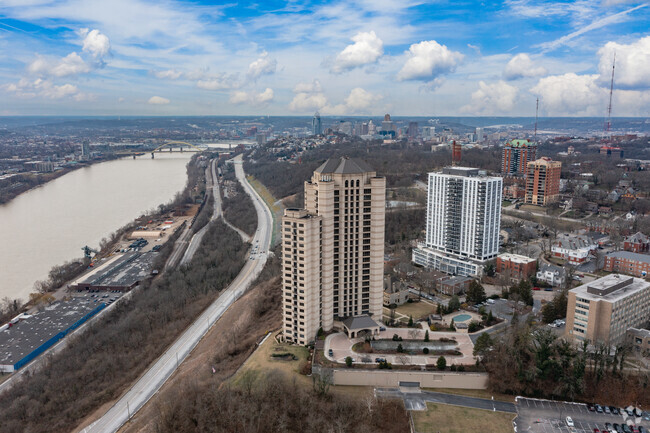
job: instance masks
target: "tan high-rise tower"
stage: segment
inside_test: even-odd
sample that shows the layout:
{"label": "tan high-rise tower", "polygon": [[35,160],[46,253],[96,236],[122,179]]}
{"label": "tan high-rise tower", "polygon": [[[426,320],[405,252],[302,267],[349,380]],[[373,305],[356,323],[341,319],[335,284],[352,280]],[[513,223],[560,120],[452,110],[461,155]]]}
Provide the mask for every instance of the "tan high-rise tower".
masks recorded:
{"label": "tan high-rise tower", "polygon": [[306,344],[314,340],[319,328],[328,331],[332,329],[335,320],[366,315],[380,322],[382,315],[384,235],[385,221],[385,199],[386,179],[377,176],[375,171],[362,160],[341,158],[328,160],[314,171],[311,181],[305,182],[305,209],[286,209],[282,222],[283,286],[283,327],[285,340],[300,344]]}

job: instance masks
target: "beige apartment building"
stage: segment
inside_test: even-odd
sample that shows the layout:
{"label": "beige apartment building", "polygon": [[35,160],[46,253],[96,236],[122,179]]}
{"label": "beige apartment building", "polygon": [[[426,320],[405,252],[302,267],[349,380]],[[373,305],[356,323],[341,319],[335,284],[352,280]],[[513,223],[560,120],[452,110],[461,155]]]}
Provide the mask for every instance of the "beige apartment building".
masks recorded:
{"label": "beige apartment building", "polygon": [[357,159],[330,159],[314,171],[310,181],[305,182],[305,209],[286,209],[281,225],[283,281],[283,333],[286,341],[304,345],[314,341],[319,328],[329,332],[334,326],[334,322],[352,317],[369,316],[381,322],[383,293],[383,271],[386,179],[380,176],[366,163]]}
{"label": "beige apartment building", "polygon": [[527,169],[525,203],[541,206],[545,206],[552,202],[557,201],[559,194],[559,190],[561,170],[561,162],[552,160],[546,156],[534,161],[528,162]]}
{"label": "beige apartment building", "polygon": [[618,274],[612,274],[575,288],[569,291],[565,336],[577,341],[588,340],[593,343],[602,342],[612,345],[622,343],[625,339],[626,331],[630,328],[639,328],[647,324],[650,317],[650,283],[642,279]]}

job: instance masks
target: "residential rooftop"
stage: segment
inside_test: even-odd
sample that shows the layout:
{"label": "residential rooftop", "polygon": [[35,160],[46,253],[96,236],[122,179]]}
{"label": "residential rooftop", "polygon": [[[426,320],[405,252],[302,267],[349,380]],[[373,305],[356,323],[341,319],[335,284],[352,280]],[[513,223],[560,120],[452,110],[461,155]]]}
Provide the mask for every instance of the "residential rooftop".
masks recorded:
{"label": "residential rooftop", "polygon": [[528,263],[534,262],[537,260],[526,256],[516,254],[508,253],[498,254],[498,258],[515,263],[527,264]]}
{"label": "residential rooftop", "polygon": [[637,253],[629,251],[618,251],[612,252],[607,254],[607,257],[610,257],[623,259],[632,260],[644,263],[650,263],[650,255],[646,254]]}

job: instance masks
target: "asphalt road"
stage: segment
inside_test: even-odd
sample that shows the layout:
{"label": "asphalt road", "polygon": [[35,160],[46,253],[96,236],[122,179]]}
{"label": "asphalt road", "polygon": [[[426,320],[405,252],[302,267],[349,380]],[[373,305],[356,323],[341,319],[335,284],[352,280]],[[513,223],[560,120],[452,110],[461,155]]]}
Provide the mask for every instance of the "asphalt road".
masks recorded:
{"label": "asphalt road", "polygon": [[[211,190],[211,194],[213,198],[213,212],[210,221],[213,221],[222,216],[222,206],[218,180],[216,173],[216,159],[213,159],[211,165],[206,170],[206,185]],[[192,237],[179,264],[180,265],[184,265],[190,262],[200,245],[205,234],[209,228],[209,224],[207,224],[197,232]]]}
{"label": "asphalt road", "polygon": [[239,274],[231,284],[192,324],[114,405],[97,421],[80,432],[87,433],[94,432],[115,432],[157,392],[206,333],[234,301],[240,297],[264,267],[267,258],[270,245],[273,223],[272,214],[261,198],[247,182],[244,173],[240,155],[234,161],[237,178],[242,184],[246,192],[251,196],[258,215],[258,227],[252,242],[258,241],[263,253],[256,254],[252,259],[248,259]]}
{"label": "asphalt road", "polygon": [[507,402],[450,394],[428,391],[423,391],[411,393],[405,393],[393,388],[378,388],[374,391],[377,397],[390,398],[400,398],[404,400],[407,409],[422,409],[426,408],[426,402],[445,404],[464,407],[511,413],[517,413],[515,404]]}

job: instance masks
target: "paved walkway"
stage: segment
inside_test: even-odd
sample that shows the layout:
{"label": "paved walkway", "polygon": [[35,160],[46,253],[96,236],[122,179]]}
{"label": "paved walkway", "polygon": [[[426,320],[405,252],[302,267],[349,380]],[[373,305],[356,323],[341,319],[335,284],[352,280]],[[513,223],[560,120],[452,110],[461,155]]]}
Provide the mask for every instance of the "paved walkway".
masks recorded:
{"label": "paved walkway", "polygon": [[[344,363],[347,356],[351,356],[356,364],[364,364],[363,358],[368,358],[372,364],[377,357],[386,359],[390,363],[397,365],[428,365],[435,364],[440,355],[407,354],[358,353],[352,350],[355,343],[364,342],[364,338],[349,339],[344,333],[336,333],[328,336],[325,341],[324,350],[326,358],[334,362]],[[432,341],[442,338],[452,338],[456,340],[457,345],[456,349],[462,353],[461,355],[445,355],[448,365],[462,365],[474,364],[476,360],[472,353],[474,345],[469,335],[451,332],[428,332]],[[376,339],[390,340],[396,334],[406,340],[424,340],[426,330],[414,328],[388,328],[380,332]],[[331,348],[333,352],[333,356],[328,355]]]}

